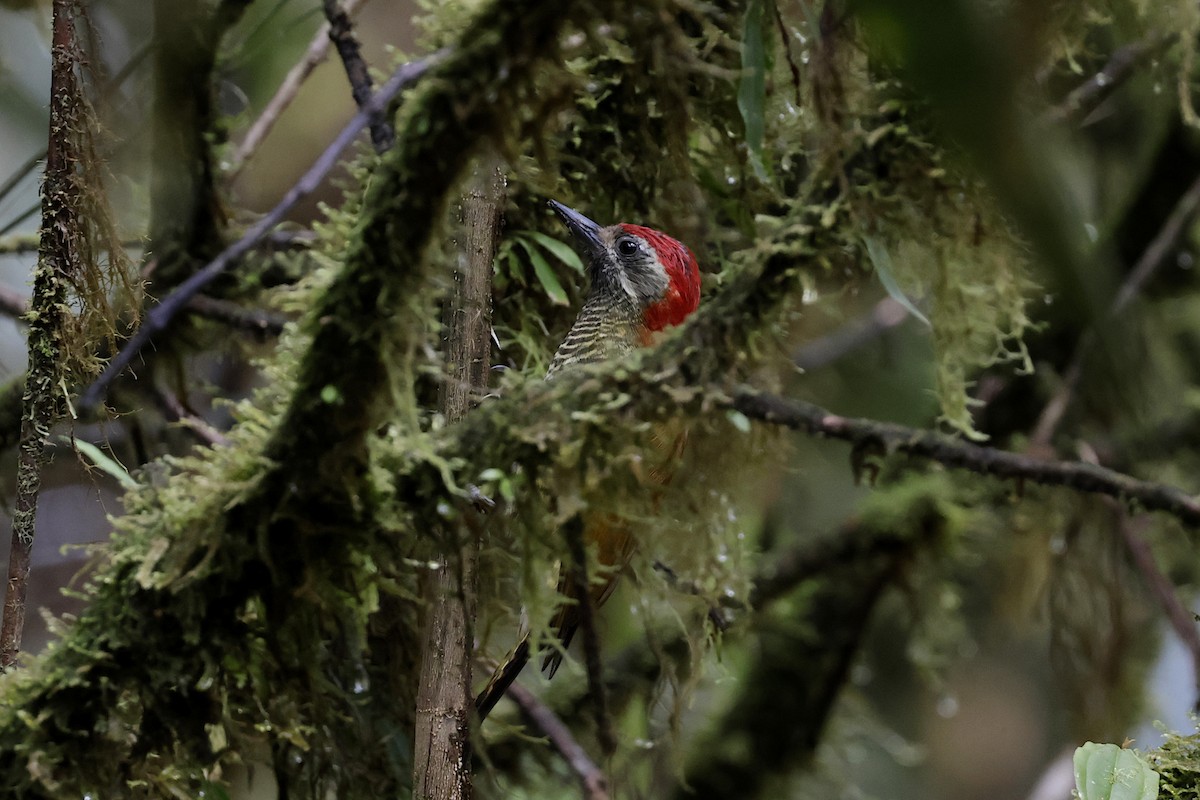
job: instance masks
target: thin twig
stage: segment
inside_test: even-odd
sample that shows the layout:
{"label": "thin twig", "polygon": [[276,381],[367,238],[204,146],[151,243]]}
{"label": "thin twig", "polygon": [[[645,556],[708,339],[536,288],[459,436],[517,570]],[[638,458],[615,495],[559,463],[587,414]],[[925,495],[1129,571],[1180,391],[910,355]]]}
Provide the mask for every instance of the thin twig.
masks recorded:
{"label": "thin twig", "polygon": [[338,162],[342,152],[369,123],[370,115],[374,110],[385,108],[392,98],[423,75],[444,56],[437,53],[399,67],[366,107],[355,115],[332,143],[276,206],[237,241],[182,283],[145,316],[144,322],[98,378],[84,393],[79,402],[79,409],[86,414],[102,402],[111,384],[151,341],[155,335],[164,331],[195,295],[254,247],[301,200],[316,190]]}
{"label": "thin twig", "polygon": [[[121,69],[106,85],[101,95],[102,100],[107,100],[124,82],[142,62],[152,49],[149,45],[144,45],[131,57]],[[30,157],[0,185],[0,200],[4,199],[17,184],[34,171],[37,167],[47,156],[47,150],[43,149]],[[7,232],[7,227],[0,235]]]}
{"label": "thin twig", "polygon": [[508,686],[507,694],[517,705],[525,717],[546,736],[552,746],[563,758],[580,781],[584,796],[588,800],[608,800],[608,779],[575,739],[567,727],[552,710],[538,700],[529,690],[517,683]]}
{"label": "thin twig", "polygon": [[1158,54],[1178,40],[1178,32],[1164,33],[1156,32],[1142,40],[1124,46],[1113,52],[1103,69],[1069,93],[1062,103],[1046,112],[1046,120],[1053,122],[1062,122],[1079,116],[1083,111],[1093,107],[1132,75],[1136,67],[1148,58]]}
{"label": "thin twig", "polygon": [[36,233],[29,233],[25,234],[18,234],[0,239],[0,255],[19,254],[32,253],[37,251],[40,244],[40,236]]}
{"label": "thin twig", "polygon": [[881,300],[863,317],[850,321],[826,335],[804,344],[793,353],[793,361],[801,370],[812,371],[832,364],[907,320],[908,312],[902,305],[890,297]]}
{"label": "thin twig", "polygon": [[[260,115],[250,127],[242,141],[234,152],[226,169],[226,178],[232,181],[241,171],[245,164],[256,151],[286,109],[296,97],[305,81],[322,61],[326,58],[330,44],[330,27],[327,23],[322,25],[311,41],[302,59],[292,67]],[[346,15],[353,16],[365,0],[348,0],[344,7]]]}
{"label": "thin twig", "polygon": [[198,294],[190,300],[186,309],[190,312],[223,323],[231,327],[252,333],[261,339],[271,336],[279,336],[288,320],[284,315],[261,309],[245,307],[235,302]]}
{"label": "thin twig", "polygon": [[24,294],[9,287],[0,285],[0,314],[22,321],[29,310],[29,300]]}
{"label": "thin twig", "polygon": [[[286,317],[274,312],[242,306],[231,301],[198,294],[189,301],[187,311],[194,314],[221,322],[231,327],[248,331],[261,338],[279,335],[288,321]],[[29,310],[29,298],[7,286],[0,285],[0,315],[12,317],[22,321]]]}
{"label": "thin twig", "polygon": [[[0,255],[34,253],[39,249],[40,239],[37,233],[29,234],[18,234],[0,239]],[[128,249],[144,247],[144,242],[139,240],[122,241],[122,246]]]}
{"label": "thin twig", "polygon": [[592,696],[600,744],[605,754],[610,756],[616,751],[616,739],[608,712],[606,688],[603,679],[603,669],[587,567],[587,553],[583,538],[583,522],[576,515],[563,526],[563,534],[566,541],[570,559],[571,585],[575,590],[580,630],[584,648],[589,692]]}
{"label": "thin twig", "polygon": [[876,447],[931,459],[951,467],[960,468],[981,474],[1070,488],[1080,492],[1099,494],[1137,503],[1146,509],[1167,512],[1191,527],[1200,527],[1200,501],[1177,487],[1142,480],[1089,463],[1050,461],[973,444],[929,431],[890,423],[838,416],[815,405],[741,387],[734,391],[727,404],[750,418],[852,443],[859,448]]}
{"label": "thin twig", "polygon": [[[352,95],[359,109],[364,108],[371,96],[373,88],[369,70],[361,54],[359,42],[354,34],[348,14],[342,7],[339,0],[324,0],[324,11],[329,25],[328,36],[335,46],[343,63],[352,91]],[[394,131],[384,118],[381,110],[377,110],[371,115],[370,134],[376,152],[381,153],[389,149],[394,142]]]}
{"label": "thin twig", "polygon": [[1200,714],[1200,634],[1195,617],[1181,601],[1174,585],[1158,566],[1150,546],[1136,529],[1134,523],[1124,509],[1117,507],[1118,526],[1126,546],[1136,567],[1143,577],[1170,624],[1191,656],[1197,695],[1193,710]]}
{"label": "thin twig", "polygon": [[51,91],[47,158],[44,181],[41,255],[35,273],[32,307],[38,312],[31,321],[28,339],[29,367],[26,377],[17,470],[17,486],[3,618],[0,628],[0,673],[14,666],[19,654],[25,620],[27,591],[43,467],[50,429],[60,413],[60,382],[63,372],[61,341],[67,308],[67,285],[80,258],[77,249],[80,227],[78,190],[73,175],[79,156],[71,140],[73,126],[79,122],[80,88],[75,76],[77,49],[72,0],[54,0]]}
{"label": "thin twig", "polygon": [[176,394],[160,386],[157,391],[156,395],[168,419],[178,423],[187,428],[202,442],[211,446],[222,446],[228,443],[228,439],[219,431],[189,409],[184,404]]}
{"label": "thin twig", "polygon": [[[1120,287],[1105,317],[1106,321],[1119,316],[1131,303],[1166,260],[1167,255],[1176,247],[1186,231],[1188,224],[1200,211],[1200,177],[1198,177],[1180,198],[1161,228],[1147,247]],[[1043,449],[1048,447],[1072,399],[1083,372],[1083,365],[1095,341],[1094,330],[1089,330],[1080,338],[1059,387],[1040,415],[1030,440],[1030,448]]]}

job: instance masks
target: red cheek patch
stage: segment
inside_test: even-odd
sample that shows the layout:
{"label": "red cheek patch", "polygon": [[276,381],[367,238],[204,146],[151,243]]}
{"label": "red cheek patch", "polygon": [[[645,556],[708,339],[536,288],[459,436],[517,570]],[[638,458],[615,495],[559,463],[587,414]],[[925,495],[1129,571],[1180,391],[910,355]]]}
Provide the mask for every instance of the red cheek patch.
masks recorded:
{"label": "red cheek patch", "polygon": [[698,264],[691,250],[675,239],[652,229],[637,225],[625,224],[621,227],[628,233],[641,237],[654,249],[668,277],[668,286],[663,299],[648,307],[644,313],[644,325],[650,331],[658,331],[681,323],[699,306],[700,292],[700,278]]}

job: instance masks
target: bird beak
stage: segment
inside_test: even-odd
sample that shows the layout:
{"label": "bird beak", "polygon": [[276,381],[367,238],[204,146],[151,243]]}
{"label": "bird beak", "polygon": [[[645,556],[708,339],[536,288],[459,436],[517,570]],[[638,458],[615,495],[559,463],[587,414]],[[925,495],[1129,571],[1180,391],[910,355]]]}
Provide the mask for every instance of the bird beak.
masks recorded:
{"label": "bird beak", "polygon": [[606,247],[601,234],[601,227],[590,219],[569,207],[554,200],[550,200],[549,205],[560,215],[575,238],[584,245],[591,255],[595,255],[604,251]]}

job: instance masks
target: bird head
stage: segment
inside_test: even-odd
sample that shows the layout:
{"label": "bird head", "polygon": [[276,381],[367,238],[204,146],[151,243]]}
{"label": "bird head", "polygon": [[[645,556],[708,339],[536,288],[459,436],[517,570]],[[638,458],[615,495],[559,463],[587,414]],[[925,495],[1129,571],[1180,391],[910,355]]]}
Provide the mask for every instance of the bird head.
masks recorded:
{"label": "bird head", "polygon": [[625,223],[602,227],[587,217],[561,203],[551,200],[550,205],[560,216],[587,254],[591,284],[588,296],[606,295],[630,302],[641,316],[639,323],[650,333],[679,324],[698,307],[700,295],[700,278],[698,264],[691,250],[672,237],[647,227]]}

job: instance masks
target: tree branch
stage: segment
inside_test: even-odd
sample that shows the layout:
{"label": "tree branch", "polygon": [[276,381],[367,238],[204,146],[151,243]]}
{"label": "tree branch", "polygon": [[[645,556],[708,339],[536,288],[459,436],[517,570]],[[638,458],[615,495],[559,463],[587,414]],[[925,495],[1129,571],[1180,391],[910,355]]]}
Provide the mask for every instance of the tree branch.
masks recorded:
{"label": "tree branch", "polygon": [[[1188,225],[1200,211],[1200,177],[1197,178],[1180,198],[1161,228],[1142,254],[1118,290],[1106,316],[1106,321],[1119,316],[1139,294],[1149,280],[1165,261],[1167,256],[1178,244]],[[1095,329],[1085,332],[1078,342],[1060,385],[1040,415],[1030,440],[1030,447],[1048,447],[1071,401],[1082,376],[1084,363],[1095,343]]]}
{"label": "tree branch", "polygon": [[[289,71],[259,116],[248,130],[242,141],[235,150],[225,171],[227,180],[232,181],[240,172],[268,135],[282,114],[295,98],[308,77],[326,57],[331,42],[330,25],[326,22],[320,28],[311,41],[303,57]],[[343,12],[348,16],[353,16],[365,0],[347,0]]]}
{"label": "tree branch", "polygon": [[[479,511],[463,508],[465,524],[448,524],[443,550],[435,556],[443,566],[427,577],[424,594],[426,614],[416,706],[414,777],[414,798],[471,798],[471,670],[477,600],[476,567],[482,523]],[[459,267],[444,307],[446,378],[441,387],[440,409],[449,423],[459,420],[469,412],[488,383],[491,349],[492,279],[504,198],[504,179],[496,159],[484,158],[478,166],[463,203],[464,233],[460,247]]]}
{"label": "tree branch", "polygon": [[1179,488],[1142,480],[1089,463],[1048,461],[973,444],[929,431],[888,423],[839,416],[809,403],[785,399],[744,387],[736,388],[727,404],[750,418],[799,430],[815,435],[848,441],[858,447],[876,446],[930,459],[949,466],[987,475],[1066,487],[1079,492],[1099,494],[1137,503],[1147,509],[1167,512],[1192,527],[1200,527],[1200,502]]}
{"label": "tree branch", "polygon": [[[359,42],[354,35],[348,13],[337,0],[324,0],[324,12],[329,24],[328,37],[334,43],[344,66],[352,91],[352,96],[360,110],[365,108],[372,94],[372,83],[368,68],[361,54]],[[377,109],[371,113],[369,126],[371,139],[377,154],[389,149],[394,143],[394,132],[391,125],[385,120],[381,109]]]}
{"label": "tree branch", "polygon": [[60,384],[64,369],[63,332],[67,313],[67,288],[79,262],[80,229],[78,188],[73,177],[79,157],[70,137],[79,120],[80,88],[75,78],[77,51],[73,0],[54,0],[49,140],[43,190],[43,218],[41,230],[41,252],[35,274],[32,305],[36,313],[30,322],[28,339],[29,363],[26,380],[17,470],[17,486],[3,618],[0,628],[0,673],[14,667],[19,653],[25,621],[25,606],[43,464],[51,426],[61,413]]}
{"label": "tree branch", "polygon": [[608,711],[607,694],[603,679],[603,669],[599,639],[596,629],[595,618],[587,567],[587,552],[583,539],[583,522],[577,514],[563,525],[563,533],[571,562],[569,569],[571,576],[569,583],[575,590],[581,638],[583,642],[588,680],[589,693],[592,698],[600,744],[605,754],[611,756],[616,750],[616,739]]}
{"label": "tree branch", "polygon": [[229,246],[204,267],[183,282],[146,315],[144,322],[107,366],[102,374],[83,394],[78,403],[81,412],[91,411],[102,402],[111,384],[157,335],[167,329],[179,312],[185,308],[192,298],[248,252],[279,223],[297,203],[317,189],[328,174],[337,164],[342,152],[369,123],[371,111],[383,109],[400,91],[418,79],[441,58],[441,53],[399,67],[363,111],[357,114],[278,204],[236,242]]}
{"label": "tree branch", "polygon": [[1194,713],[1200,713],[1200,634],[1194,614],[1188,610],[1180,598],[1171,580],[1159,568],[1148,542],[1135,528],[1134,522],[1124,510],[1118,507],[1116,511],[1118,515],[1117,523],[1127,548],[1131,555],[1134,563],[1173,629],[1188,652],[1192,661],[1194,684],[1197,692],[1196,699],[1192,707]]}
{"label": "tree branch", "polygon": [[605,775],[573,737],[569,729],[553,711],[539,701],[528,689],[514,682],[507,688],[507,694],[517,705],[524,716],[546,736],[552,746],[564,759],[579,780],[586,800],[608,800],[608,782]]}
{"label": "tree branch", "polygon": [[1139,64],[1163,51],[1179,39],[1178,32],[1163,33],[1156,32],[1142,40],[1128,44],[1114,51],[1102,70],[1071,91],[1061,104],[1048,111],[1045,118],[1053,122],[1063,122],[1076,118],[1084,111],[1093,107],[1129,78]]}

